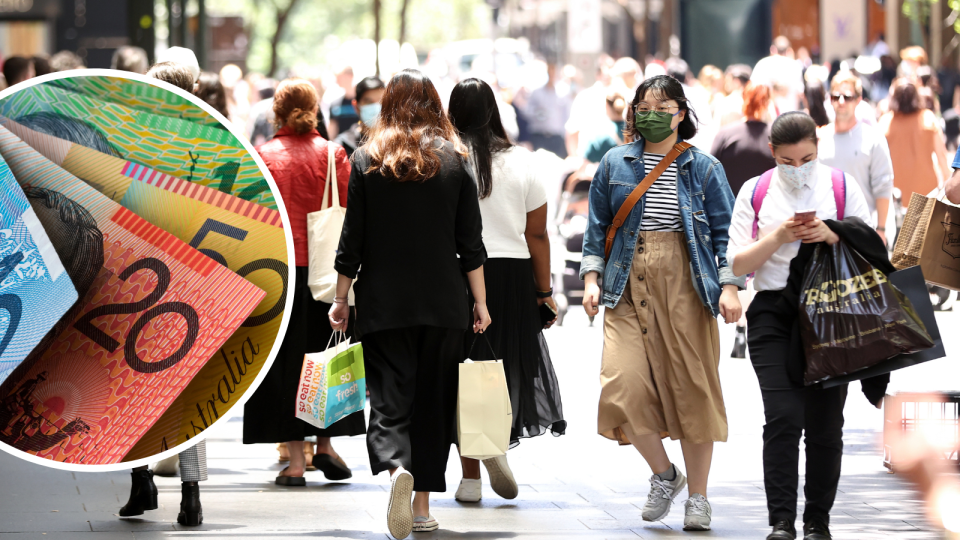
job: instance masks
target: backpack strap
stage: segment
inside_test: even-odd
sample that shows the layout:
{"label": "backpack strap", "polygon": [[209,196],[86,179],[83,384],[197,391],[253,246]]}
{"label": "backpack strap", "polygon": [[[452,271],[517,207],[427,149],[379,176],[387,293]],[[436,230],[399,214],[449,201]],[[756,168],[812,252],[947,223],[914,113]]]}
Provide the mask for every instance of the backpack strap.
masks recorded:
{"label": "backpack strap", "polygon": [[831,170],[831,177],[835,202],[837,211],[837,221],[843,221],[845,213],[846,189],[845,173],[835,168]]}
{"label": "backpack strap", "polygon": [[752,230],[752,238],[757,239],[759,230],[759,213],[764,199],[768,191],[775,169],[770,169],[762,174],[754,187],[752,195],[752,204],[755,214]]}

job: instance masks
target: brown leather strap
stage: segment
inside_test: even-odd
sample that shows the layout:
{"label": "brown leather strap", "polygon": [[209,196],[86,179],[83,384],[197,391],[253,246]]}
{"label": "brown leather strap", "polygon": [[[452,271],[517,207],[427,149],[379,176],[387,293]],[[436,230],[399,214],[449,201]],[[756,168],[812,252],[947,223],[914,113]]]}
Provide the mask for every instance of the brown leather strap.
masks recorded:
{"label": "brown leather strap", "polygon": [[683,152],[693,146],[686,142],[678,142],[664,157],[659,163],[638,185],[630,194],[621,206],[615,216],[611,225],[607,227],[605,246],[605,259],[609,258],[617,230],[621,227],[636,204],[652,185],[662,174]]}

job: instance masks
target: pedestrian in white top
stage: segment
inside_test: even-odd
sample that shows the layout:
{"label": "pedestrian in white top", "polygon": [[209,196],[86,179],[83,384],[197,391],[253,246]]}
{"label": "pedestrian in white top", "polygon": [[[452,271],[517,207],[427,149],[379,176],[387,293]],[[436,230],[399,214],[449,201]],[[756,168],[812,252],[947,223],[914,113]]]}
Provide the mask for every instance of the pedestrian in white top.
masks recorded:
{"label": "pedestrian in white top", "polygon": [[893,186],[894,175],[890,152],[885,136],[876,128],[858,120],[856,109],[862,102],[862,84],[860,78],[849,71],[837,73],[831,84],[830,100],[835,113],[835,122],[820,128],[819,157],[824,164],[839,169],[855,178],[862,190],[871,218],[866,221],[874,226],[886,244],[885,228]]}
{"label": "pedestrian in white top", "polygon": [[[555,322],[557,309],[552,297],[549,240],[547,236],[547,195],[540,178],[534,153],[510,143],[503,127],[493,91],[487,83],[472,77],[461,82],[452,91],[449,109],[450,119],[470,151],[469,170],[477,182],[483,228],[482,235],[488,258],[484,266],[488,308],[497,319],[486,331],[494,358],[478,356],[489,352],[485,346],[464,352],[471,359],[502,359],[512,406],[511,446],[518,444],[520,438],[533,437],[549,431],[558,436],[566,430],[556,375],[541,331]],[[512,499],[518,495],[518,488],[505,456],[483,460],[493,490],[502,497]],[[463,479],[456,493],[456,499],[463,502],[478,502],[482,497],[479,461],[462,457]],[[470,349],[475,337],[468,335],[464,345]]]}
{"label": "pedestrian in white top", "polygon": [[[843,412],[847,391],[846,384],[826,389],[795,384],[789,375],[789,359],[797,354],[798,341],[793,339],[797,305],[787,300],[783,293],[789,278],[791,261],[797,256],[802,243],[837,243],[841,238],[823,221],[838,219],[838,214],[867,221],[870,215],[858,184],[848,176],[835,185],[831,169],[818,161],[816,123],[804,112],[792,112],[780,116],[771,126],[770,149],[777,163],[762,201],[755,200],[758,184],[765,175],[748,181],[738,195],[729,232],[727,255],[735,275],[740,276],[755,272],[754,284],[758,292],[747,312],[749,354],[760,385],[766,422],[763,433],[764,480],[769,523],[773,528],[766,540],[792,540],[796,539],[797,495],[800,437],[805,436],[806,468],[803,540],[830,540],[829,513],[836,497],[841,468]],[[813,210],[816,217],[806,221],[795,214]]]}

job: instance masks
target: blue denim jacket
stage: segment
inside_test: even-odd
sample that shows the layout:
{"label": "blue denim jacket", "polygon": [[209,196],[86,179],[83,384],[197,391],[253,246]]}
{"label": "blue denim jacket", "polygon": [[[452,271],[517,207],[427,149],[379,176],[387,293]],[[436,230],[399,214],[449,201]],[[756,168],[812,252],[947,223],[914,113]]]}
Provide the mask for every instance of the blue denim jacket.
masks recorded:
{"label": "blue denim jacket", "polygon": [[[719,299],[723,285],[734,284],[741,288],[745,287],[745,277],[735,277],[726,259],[728,230],[735,201],[722,166],[714,157],[693,146],[678,157],[677,193],[684,230],[690,253],[692,283],[701,300],[714,316],[719,315]],[[645,195],[631,212],[615,237],[608,265],[604,260],[606,229],[626,198],[646,175],[642,158],[644,143],[643,139],[612,149],[603,158],[591,184],[589,196],[589,218],[584,240],[580,277],[594,271],[603,276],[601,303],[607,307],[615,307],[623,293],[629,276],[646,200]]]}

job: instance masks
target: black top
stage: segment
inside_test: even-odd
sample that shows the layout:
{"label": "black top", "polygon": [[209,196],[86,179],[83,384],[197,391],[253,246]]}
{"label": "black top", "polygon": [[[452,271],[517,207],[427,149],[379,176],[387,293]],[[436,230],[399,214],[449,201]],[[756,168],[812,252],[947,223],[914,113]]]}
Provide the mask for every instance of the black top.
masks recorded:
{"label": "black top", "polygon": [[359,123],[355,123],[350,129],[341,132],[333,141],[343,147],[347,153],[348,157],[351,157],[358,147],[363,144],[363,137],[360,131],[360,127]]}
{"label": "black top", "polygon": [[715,137],[711,153],[719,160],[723,167],[730,186],[735,197],[745,182],[775,167],[776,163],[768,146],[770,131],[770,126],[764,122],[752,121],[740,122],[722,128]]}
{"label": "black top", "polygon": [[363,334],[383,330],[424,325],[445,328],[466,329],[469,324],[471,307],[468,302],[468,288],[465,273],[481,267],[487,258],[482,241],[482,225],[476,185],[465,169],[465,163],[449,142],[443,142],[441,170],[438,175],[424,181],[403,182],[386,178],[378,172],[365,173],[371,161],[364,148],[355,151],[349,185],[346,215],[335,266],[338,273],[352,278],[360,274],[355,286],[358,333]]}

